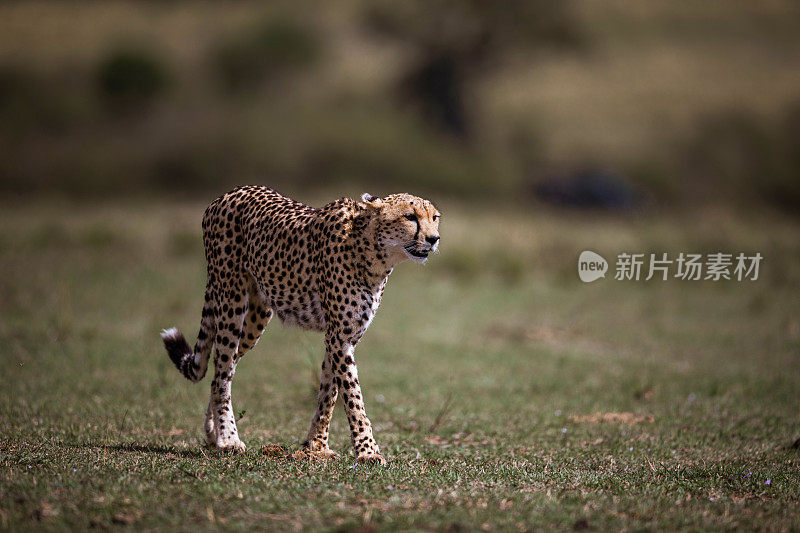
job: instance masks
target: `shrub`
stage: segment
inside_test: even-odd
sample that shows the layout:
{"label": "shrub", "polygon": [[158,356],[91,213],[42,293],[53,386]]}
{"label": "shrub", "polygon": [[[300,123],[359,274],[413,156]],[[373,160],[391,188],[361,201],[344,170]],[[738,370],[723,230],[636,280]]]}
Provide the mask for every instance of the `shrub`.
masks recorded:
{"label": "shrub", "polygon": [[277,18],[268,21],[236,38],[229,39],[219,44],[213,55],[214,68],[220,81],[225,88],[232,91],[251,89],[262,84],[271,76],[281,75],[292,69],[308,66],[314,63],[318,57],[320,48],[317,38],[306,27],[287,19]]}
{"label": "shrub", "polygon": [[703,117],[698,123],[695,133],[688,142],[684,159],[688,176],[712,189],[717,196],[721,190],[727,190],[729,195],[741,194],[757,196],[773,205],[795,211],[800,204],[800,163],[798,135],[800,131],[800,105],[795,105],[778,121],[764,120],[754,114],[738,111],[723,111]]}
{"label": "shrub", "polygon": [[100,63],[97,74],[99,89],[104,96],[114,101],[137,102],[146,102],[161,94],[168,84],[167,69],[153,53],[144,50],[128,49],[120,49],[112,52]]}
{"label": "shrub", "polygon": [[365,8],[364,25],[376,35],[398,41],[413,52],[415,58],[399,81],[398,92],[400,99],[412,104],[424,118],[444,132],[462,139],[471,138],[473,126],[471,118],[475,114],[465,97],[477,74],[486,72],[515,54],[543,47],[578,49],[584,46],[583,32],[568,3],[543,0],[510,0],[503,2],[480,0],[465,2],[414,0],[399,2],[380,0]]}
{"label": "shrub", "polygon": [[34,132],[58,134],[67,132],[74,126],[92,117],[91,104],[84,98],[85,86],[63,75],[43,75],[28,68],[8,65],[0,65],[0,132],[16,140],[24,139],[26,134]]}

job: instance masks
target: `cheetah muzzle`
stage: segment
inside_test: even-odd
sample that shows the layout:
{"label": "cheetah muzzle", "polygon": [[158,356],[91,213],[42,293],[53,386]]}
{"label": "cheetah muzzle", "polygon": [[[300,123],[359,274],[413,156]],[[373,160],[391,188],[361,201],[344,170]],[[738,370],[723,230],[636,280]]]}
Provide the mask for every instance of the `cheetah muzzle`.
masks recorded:
{"label": "cheetah muzzle", "polygon": [[162,332],[163,343],[173,363],[186,378],[196,383],[205,376],[212,348],[215,354],[210,397],[203,426],[207,444],[219,450],[243,452],[246,448],[239,438],[231,400],[231,384],[239,359],[255,346],[273,315],[285,324],[324,333],[325,348],[315,414],[303,445],[308,451],[328,456],[336,455],[328,446],[329,427],[335,403],[341,398],[351,431],[351,440],[358,462],[387,464],[377,444],[365,408],[355,360],[355,348],[378,309],[389,274],[397,263],[409,259],[423,264],[438,248],[440,214],[430,201],[404,193],[379,198],[365,193],[359,201],[344,197],[318,209],[300,203],[262,186],[239,187],[215,200],[207,207],[202,222],[207,270],[207,282],[200,328],[194,349],[175,327]]}
{"label": "cheetah muzzle", "polygon": [[414,258],[416,258],[427,259],[430,252],[429,250],[417,250],[413,248],[407,246],[406,251]]}

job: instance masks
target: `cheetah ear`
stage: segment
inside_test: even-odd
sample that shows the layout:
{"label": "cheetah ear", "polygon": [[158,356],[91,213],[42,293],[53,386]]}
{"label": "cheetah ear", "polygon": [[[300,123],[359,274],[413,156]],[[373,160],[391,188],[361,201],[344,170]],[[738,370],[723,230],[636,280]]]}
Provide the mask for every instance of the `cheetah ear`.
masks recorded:
{"label": "cheetah ear", "polygon": [[376,197],[368,193],[363,193],[360,199],[368,206],[373,208],[378,209],[384,205],[384,203],[381,198]]}

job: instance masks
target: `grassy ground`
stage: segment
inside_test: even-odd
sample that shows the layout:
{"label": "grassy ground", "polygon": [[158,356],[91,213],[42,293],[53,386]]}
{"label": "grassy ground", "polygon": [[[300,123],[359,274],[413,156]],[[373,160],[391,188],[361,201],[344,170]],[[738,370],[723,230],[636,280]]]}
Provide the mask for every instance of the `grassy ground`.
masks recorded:
{"label": "grassy ground", "polygon": [[[425,266],[402,264],[393,275],[380,313],[357,351],[367,408],[390,467],[354,466],[341,407],[336,410],[331,445],[342,457],[327,464],[270,457],[259,451],[263,444],[279,444],[296,451],[313,413],[316,372],[322,355],[320,336],[273,326],[241,364],[234,385],[234,404],[247,454],[220,457],[202,447],[200,431],[209,381],[193,386],[175,371],[159,344],[158,330],[177,324],[192,338],[199,323],[204,276],[199,224],[203,203],[131,203],[110,206],[8,203],[0,208],[0,338],[3,347],[0,396],[0,527],[14,529],[129,525],[157,529],[269,528],[574,529],[798,529],[798,453],[790,444],[800,435],[800,299],[798,224],[766,214],[733,214],[724,210],[624,218],[574,215],[443,205],[442,252]],[[759,251],[766,257],[757,282],[620,282],[610,278],[582,285],[574,271],[578,252],[588,248],[612,258],[620,251]]]}

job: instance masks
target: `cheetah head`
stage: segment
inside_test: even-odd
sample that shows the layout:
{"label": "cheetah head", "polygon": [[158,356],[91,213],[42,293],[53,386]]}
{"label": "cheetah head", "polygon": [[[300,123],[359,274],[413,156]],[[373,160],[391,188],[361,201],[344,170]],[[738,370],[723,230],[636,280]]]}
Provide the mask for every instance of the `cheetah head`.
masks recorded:
{"label": "cheetah head", "polygon": [[441,215],[430,201],[405,193],[393,194],[380,199],[365,192],[361,198],[366,208],[373,211],[379,224],[378,237],[387,254],[401,260],[408,259],[423,264],[432,252],[437,252],[439,243],[439,222]]}

